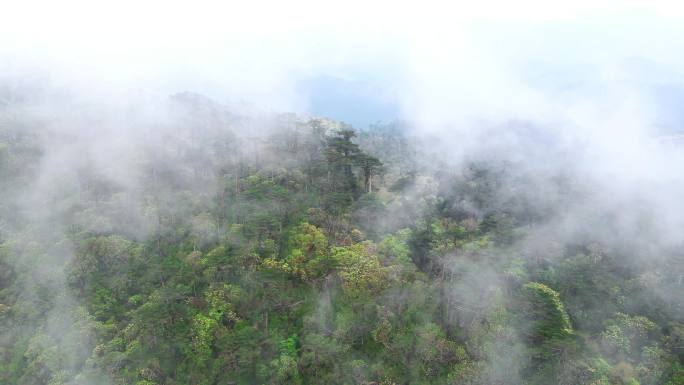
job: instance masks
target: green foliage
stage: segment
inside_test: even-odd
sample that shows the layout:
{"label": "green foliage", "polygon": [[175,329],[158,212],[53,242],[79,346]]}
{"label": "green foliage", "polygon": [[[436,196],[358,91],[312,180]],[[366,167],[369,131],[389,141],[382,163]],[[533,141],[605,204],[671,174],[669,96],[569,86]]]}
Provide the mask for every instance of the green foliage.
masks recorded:
{"label": "green foliage", "polygon": [[622,355],[636,354],[640,354],[644,346],[644,342],[648,340],[650,336],[656,329],[657,325],[647,318],[642,316],[638,316],[632,317],[622,313],[616,313],[614,318],[606,321],[606,328],[601,334],[602,341],[606,349],[612,354],[618,353]]}
{"label": "green foliage", "polygon": [[389,286],[388,275],[387,269],[381,265],[380,261],[377,256],[372,254],[373,245],[370,243],[362,243],[344,247],[334,247],[331,252],[332,258],[336,266],[342,282],[344,293],[353,298],[357,298],[369,295],[376,295]]}
{"label": "green foliage", "polygon": [[333,262],[328,253],[328,240],[322,231],[316,227],[307,223],[302,223],[291,231],[289,239],[289,255],[285,258],[281,260],[270,258],[263,261],[263,265],[268,268],[281,271],[287,273],[304,281],[309,281],[321,278],[331,270],[333,266]]}
{"label": "green foliage", "polygon": [[560,339],[567,338],[573,333],[569,317],[565,310],[564,306],[560,299],[560,295],[554,290],[543,284],[535,282],[531,282],[522,286],[522,296],[521,317],[523,324],[529,326],[529,330],[526,333],[531,340],[538,342],[554,339]]}
{"label": "green foliage", "polygon": [[[126,183],[89,164],[69,175],[45,180],[37,166],[47,162],[38,137],[0,126],[0,242],[0,384],[212,385],[217,384],[611,384],[684,384],[683,353],[684,329],[678,300],[664,299],[679,288],[674,282],[677,256],[667,256],[668,263],[640,266],[631,265],[624,250],[607,250],[590,239],[560,245],[561,240],[524,238],[532,229],[544,226],[551,213],[515,190],[522,177],[506,164],[472,162],[456,170],[425,167],[415,159],[416,144],[392,127],[355,133],[351,127],[322,119],[304,121],[289,115],[278,116],[273,123],[278,128],[257,140],[240,137],[223,128],[236,117],[221,116],[220,107],[206,106],[188,94],[172,99],[202,119],[184,121],[164,140],[139,150],[125,162]],[[20,195],[34,184],[48,184],[42,215],[29,215],[17,207]]]}

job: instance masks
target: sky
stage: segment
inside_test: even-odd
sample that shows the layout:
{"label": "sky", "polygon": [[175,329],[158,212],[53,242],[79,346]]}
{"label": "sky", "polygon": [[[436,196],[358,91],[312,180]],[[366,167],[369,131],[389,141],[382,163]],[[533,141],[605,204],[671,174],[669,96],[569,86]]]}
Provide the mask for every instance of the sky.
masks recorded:
{"label": "sky", "polygon": [[75,0],[59,2],[27,0],[5,3],[0,20],[0,73],[11,78],[35,76],[50,79],[52,84],[103,98],[144,93],[164,95],[187,90],[202,93],[224,103],[246,102],[265,108],[328,116],[363,128],[378,121],[411,120],[435,130],[477,118],[537,120],[581,125],[614,118],[605,111],[629,111],[655,130],[677,133],[684,117],[679,106],[684,90],[682,85],[684,64],[684,6],[672,1],[581,1],[565,2],[531,1],[428,2],[364,1],[327,2],[319,1],[125,1],[109,2]]}

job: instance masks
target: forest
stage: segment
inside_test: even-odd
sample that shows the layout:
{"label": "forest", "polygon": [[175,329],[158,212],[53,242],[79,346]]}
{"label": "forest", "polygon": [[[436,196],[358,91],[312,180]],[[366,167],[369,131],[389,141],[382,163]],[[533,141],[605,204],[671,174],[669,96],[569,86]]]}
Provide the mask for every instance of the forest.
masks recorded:
{"label": "forest", "polygon": [[[201,95],[185,92],[164,99],[163,114],[127,110],[111,113],[74,104],[61,106],[59,115],[39,108],[40,103],[7,90],[0,126],[0,383],[10,385],[113,384],[140,385],[335,384],[487,384],[684,385],[684,254],[679,242],[664,242],[657,233],[659,219],[633,206],[619,209],[636,213],[638,234],[620,228],[620,213],[593,207],[591,187],[571,168],[543,168],[547,152],[524,158],[490,148],[456,158],[400,121],[360,130],[330,119],[278,113],[242,114]],[[508,122],[504,129],[530,139],[542,132],[529,123]],[[499,128],[491,127],[485,135],[497,135]]]}

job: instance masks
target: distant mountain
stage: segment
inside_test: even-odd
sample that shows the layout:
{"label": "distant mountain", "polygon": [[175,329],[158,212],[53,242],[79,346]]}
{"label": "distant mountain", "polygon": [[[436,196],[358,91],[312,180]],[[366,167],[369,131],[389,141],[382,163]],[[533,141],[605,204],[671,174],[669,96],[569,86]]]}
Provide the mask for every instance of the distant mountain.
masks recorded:
{"label": "distant mountain", "polygon": [[396,119],[399,115],[399,103],[390,91],[390,85],[382,82],[367,80],[360,78],[345,78],[326,75],[322,75],[305,79],[298,84],[299,91],[308,96],[310,113],[320,116],[326,116],[338,120],[342,120],[358,128],[363,128],[380,121],[386,122]]}

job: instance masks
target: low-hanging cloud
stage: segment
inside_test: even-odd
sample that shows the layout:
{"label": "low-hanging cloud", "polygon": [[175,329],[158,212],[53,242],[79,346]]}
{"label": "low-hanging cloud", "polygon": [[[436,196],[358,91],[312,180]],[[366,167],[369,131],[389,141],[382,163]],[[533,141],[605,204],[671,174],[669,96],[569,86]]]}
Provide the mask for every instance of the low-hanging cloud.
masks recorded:
{"label": "low-hanging cloud", "polygon": [[[207,157],[228,154],[231,150],[197,148],[203,134],[217,132],[228,145],[237,146],[274,128],[278,112],[295,112],[305,116],[314,114],[311,90],[301,84],[331,76],[363,89],[383,103],[399,106],[397,119],[405,122],[406,134],[422,152],[419,163],[431,173],[443,167],[454,175],[466,174],[469,162],[485,162],[513,169],[496,192],[501,203],[514,196],[525,197],[550,214],[544,222],[530,227],[515,247],[518,254],[535,254],[550,248],[549,238],[562,245],[584,240],[631,249],[638,263],[651,263],[664,250],[682,245],[684,177],[684,154],[678,96],[684,96],[684,31],[676,18],[683,12],[664,3],[580,2],[557,9],[544,2],[530,1],[508,5],[486,2],[479,6],[426,4],[419,9],[386,2],[361,6],[360,1],[329,7],[314,1],[217,5],[207,1],[187,6],[179,2],[95,4],[83,0],[60,4],[16,3],[0,22],[0,124],[23,128],[40,136],[42,161],[34,166],[36,179],[9,198],[20,208],[22,222],[47,225],[60,221],[65,197],[79,195],[58,188],[78,189],[80,172],[102,179],[123,198],[97,206],[101,220],[85,224],[96,234],[124,228],[139,240],[154,232],[156,214],[143,211],[149,197],[140,180],[153,177],[171,156],[164,151],[207,152],[187,164],[175,165],[177,183],[193,184]],[[458,301],[458,293],[485,293],[482,303],[489,304],[502,283],[490,267],[451,260],[449,255],[444,261],[452,270],[467,269],[449,297]],[[200,241],[214,237],[212,218],[197,216],[190,221]],[[438,184],[427,176],[409,197],[430,199]],[[45,333],[55,339],[72,319],[49,315],[55,326]],[[56,275],[54,287],[66,285],[63,271],[44,266],[35,273]],[[54,267],[74,256],[70,245],[54,254]],[[216,185],[193,186],[198,195],[215,193]],[[168,204],[169,216],[184,216],[182,205]],[[324,296],[317,314],[323,323],[329,307]],[[258,160],[261,148],[254,144],[254,150],[235,151]],[[470,321],[466,313],[453,315],[455,323]],[[386,222],[399,222],[391,204]],[[72,298],[63,298],[64,306],[77,307]],[[493,288],[476,285],[484,276]],[[475,217],[485,215],[476,208],[467,207]],[[421,202],[412,207],[412,213],[424,210]],[[172,197],[182,204],[193,197]],[[572,183],[558,184],[559,178],[567,178]],[[210,96],[217,104],[192,92]]]}

